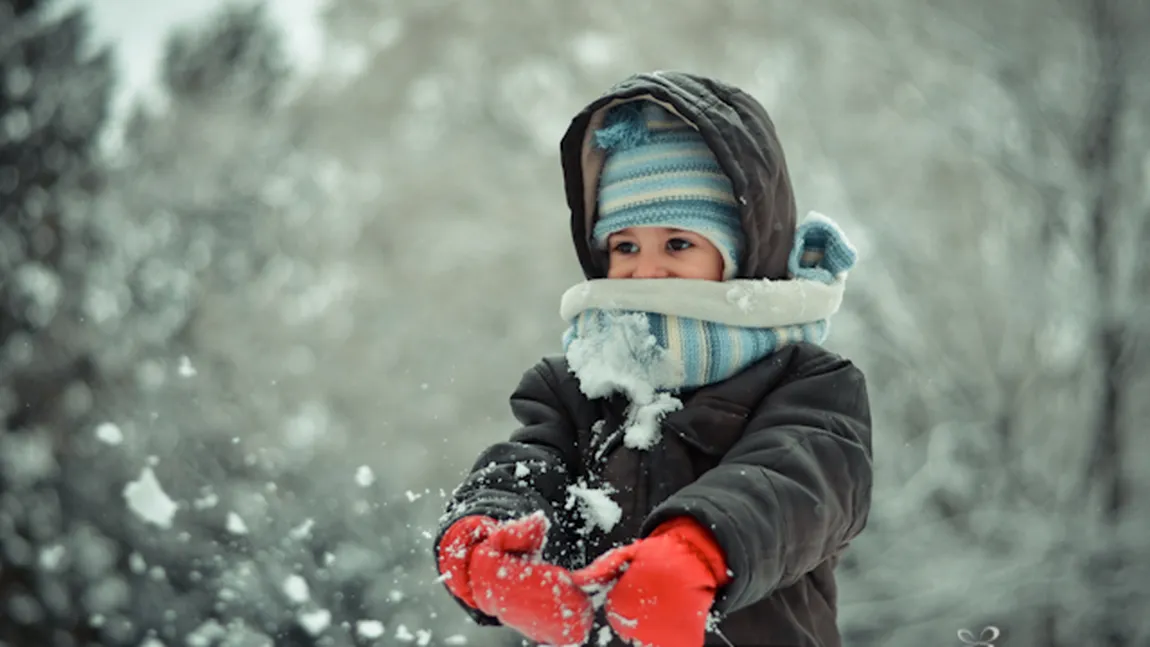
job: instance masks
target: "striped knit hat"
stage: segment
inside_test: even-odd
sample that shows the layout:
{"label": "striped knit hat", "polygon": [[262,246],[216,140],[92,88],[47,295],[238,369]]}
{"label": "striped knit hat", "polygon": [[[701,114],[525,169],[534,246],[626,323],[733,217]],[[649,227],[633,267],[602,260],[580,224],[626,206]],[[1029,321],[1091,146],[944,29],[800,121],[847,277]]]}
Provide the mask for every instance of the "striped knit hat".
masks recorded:
{"label": "striped knit hat", "polygon": [[671,228],[694,232],[708,239],[723,255],[725,281],[737,275],[737,263],[745,243],[737,201],[730,181],[701,135],[690,125],[658,104],[648,101],[633,101],[616,106],[607,113],[604,127],[595,132],[596,144],[607,152],[599,180],[598,215],[592,234],[595,245],[604,249],[610,234],[632,227],[650,226]]}

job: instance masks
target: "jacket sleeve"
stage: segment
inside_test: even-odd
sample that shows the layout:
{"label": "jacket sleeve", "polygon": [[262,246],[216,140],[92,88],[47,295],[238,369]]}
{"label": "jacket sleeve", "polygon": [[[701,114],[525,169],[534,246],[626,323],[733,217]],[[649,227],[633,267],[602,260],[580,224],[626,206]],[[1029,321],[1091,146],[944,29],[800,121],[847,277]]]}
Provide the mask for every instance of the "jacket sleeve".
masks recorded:
{"label": "jacket sleeve", "polygon": [[[445,513],[440,518],[434,545],[435,553],[448,528],[457,520],[469,515],[485,515],[501,521],[519,518],[542,510],[550,522],[543,558],[550,562],[568,566],[582,559],[572,552],[581,544],[573,540],[576,509],[567,509],[568,487],[579,470],[577,437],[573,419],[559,393],[560,383],[553,364],[544,360],[525,373],[510,399],[511,412],[521,426],[512,433],[509,440],[492,445],[482,452],[461,484],[451,493]],[[465,606],[474,620],[485,625],[497,624],[495,620]]]}
{"label": "jacket sleeve", "polygon": [[780,588],[790,586],[815,567],[843,549],[865,527],[871,503],[872,463],[870,411],[863,373],[850,362],[829,352],[798,363],[791,378],[772,391],[751,415],[744,436],[734,444],[721,463],[659,505],[644,522],[643,536],[665,521],[680,515],[690,516],[712,530],[727,559],[734,580],[718,594],[714,610],[723,615],[757,602]]}

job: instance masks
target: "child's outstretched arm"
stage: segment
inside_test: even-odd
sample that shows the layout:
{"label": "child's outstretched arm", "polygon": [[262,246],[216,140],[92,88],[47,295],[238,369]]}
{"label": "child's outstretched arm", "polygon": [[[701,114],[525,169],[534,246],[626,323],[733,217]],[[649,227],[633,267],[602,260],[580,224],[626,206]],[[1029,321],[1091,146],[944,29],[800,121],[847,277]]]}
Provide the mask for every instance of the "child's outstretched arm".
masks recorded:
{"label": "child's outstretched arm", "polygon": [[792,378],[771,392],[751,416],[746,432],[718,466],[667,499],[644,521],[644,536],[674,518],[688,516],[712,532],[725,556],[732,580],[720,590],[713,609],[722,615],[749,605],[792,583],[840,550],[864,528],[870,509],[872,480],[871,425],[869,404],[863,374],[852,363],[832,353],[800,350],[793,355]]}
{"label": "child's outstretched arm", "polygon": [[492,445],[481,453],[469,474],[452,494],[446,513],[441,519],[441,531],[458,519],[472,515],[484,515],[499,520],[513,519],[542,511],[551,523],[553,534],[567,524],[560,518],[571,476],[579,464],[574,424],[558,392],[560,381],[552,364],[544,359],[525,373],[510,398],[512,413],[521,426],[512,433],[509,440]]}
{"label": "child's outstretched arm", "polygon": [[[445,514],[441,517],[435,544],[437,553],[449,529],[458,521],[467,517],[506,521],[542,513],[549,523],[542,557],[547,561],[565,566],[573,565],[579,558],[571,552],[577,544],[572,536],[573,510],[564,510],[568,487],[579,465],[575,425],[560,396],[560,379],[552,362],[544,360],[525,373],[510,399],[512,413],[521,426],[512,433],[509,440],[492,445],[481,453],[469,474],[451,495]],[[497,621],[469,609],[472,617],[482,624],[493,624]]]}

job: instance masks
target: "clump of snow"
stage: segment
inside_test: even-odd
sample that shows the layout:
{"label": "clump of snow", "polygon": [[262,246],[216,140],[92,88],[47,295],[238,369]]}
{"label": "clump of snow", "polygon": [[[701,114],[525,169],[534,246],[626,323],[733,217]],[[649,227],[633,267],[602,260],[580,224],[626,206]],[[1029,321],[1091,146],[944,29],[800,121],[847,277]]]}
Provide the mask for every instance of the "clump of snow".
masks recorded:
{"label": "clump of snow", "polygon": [[380,638],[384,632],[384,625],[380,622],[376,620],[359,620],[356,624],[356,632],[358,636],[364,639],[372,640]]}
{"label": "clump of snow", "polygon": [[411,642],[415,640],[415,637],[405,625],[401,624],[397,626],[395,633],[395,639],[404,642]]}
{"label": "clump of snow", "polygon": [[669,359],[668,355],[650,332],[648,318],[644,313],[600,313],[570,344],[566,353],[569,367],[579,380],[581,390],[590,399],[606,397],[614,393],[623,393],[630,402],[624,434],[625,444],[632,449],[645,450],[656,444],[660,437],[660,422],[665,415],[681,408],[682,402],[669,393],[658,389],[674,386],[681,381],[682,367]]}
{"label": "clump of snow", "polygon": [[148,637],[143,640],[138,647],[165,647],[164,643],[157,639],[153,637]]}
{"label": "clump of snow", "polygon": [[443,639],[444,644],[449,645],[463,645],[467,644],[467,639],[465,635],[459,634],[454,634]]}
{"label": "clump of snow", "polygon": [[247,526],[243,519],[235,512],[229,512],[226,521],[226,528],[230,533],[238,535],[246,535],[249,531]]}
{"label": "clump of snow", "polygon": [[127,484],[123,490],[123,495],[130,509],[139,517],[145,521],[166,529],[170,527],[178,507],[176,503],[165,493],[150,466],[146,466],[142,470],[138,479]]}
{"label": "clump of snow", "polygon": [[215,507],[219,501],[218,495],[208,490],[199,498],[193,501],[193,507],[197,510],[203,510]]}
{"label": "clump of snow", "polygon": [[[801,280],[783,282],[764,279],[731,281],[729,288],[726,293],[726,301],[744,313],[767,312],[778,314],[785,311],[783,304],[787,302],[779,295],[784,291],[796,290],[802,292],[808,283]],[[803,313],[798,313],[801,319]]]}
{"label": "clump of snow", "polygon": [[591,488],[581,484],[568,485],[568,508],[577,505],[580,509],[584,517],[591,525],[596,526],[605,532],[609,531],[621,520],[622,514],[621,508],[611,497],[612,491],[608,488]]}
{"label": "clump of snow", "polygon": [[194,377],[197,373],[188,356],[185,355],[180,357],[178,368],[178,374],[183,377]]}
{"label": "clump of snow", "polygon": [[292,602],[296,604],[302,604],[306,602],[310,599],[310,591],[307,581],[301,576],[297,574],[292,574],[287,577],[282,584],[282,590],[286,597]]}
{"label": "clump of snow", "polygon": [[308,633],[313,636],[317,636],[327,629],[330,625],[331,621],[331,613],[326,609],[316,609],[316,610],[301,612],[297,617],[297,621],[302,628]]}
{"label": "clump of snow", "polygon": [[657,443],[660,437],[660,422],[667,414],[682,408],[682,402],[668,393],[659,393],[652,401],[640,403],[632,403],[628,410],[628,418],[624,434],[624,442],[627,447],[639,450],[648,450]]}
{"label": "clump of snow", "polygon": [[730,287],[726,294],[726,300],[744,313],[750,313],[756,311],[762,306],[771,306],[772,299],[766,298],[778,293],[778,286],[772,281],[765,279],[758,280],[740,280],[730,282]]}
{"label": "clump of snow", "polygon": [[414,492],[410,490],[405,491],[405,495],[409,502],[413,502],[419,499],[422,495],[422,494]]}
{"label": "clump of snow", "polygon": [[751,312],[753,308],[753,301],[750,292],[744,287],[740,285],[735,285],[727,293],[727,300],[738,308],[743,312]]}
{"label": "clump of snow", "polygon": [[311,534],[312,529],[314,525],[314,519],[308,518],[302,523],[289,531],[289,536],[294,540],[300,541],[308,538]]}
{"label": "clump of snow", "polygon": [[516,463],[514,475],[515,477],[520,479],[524,478],[530,474],[530,469],[523,460]]}
{"label": "clump of snow", "polygon": [[369,466],[363,465],[358,468],[355,477],[356,483],[361,487],[368,487],[375,482],[375,476],[372,470]]}
{"label": "clump of snow", "polygon": [[97,439],[106,444],[115,446],[122,444],[124,437],[122,431],[116,424],[109,422],[103,422],[95,428],[95,435]]}
{"label": "clump of snow", "polygon": [[647,316],[641,313],[601,313],[586,325],[579,335],[569,345],[566,355],[570,368],[579,380],[581,389],[586,396],[592,399],[606,397],[616,392],[626,394],[634,403],[653,400],[656,388],[679,382],[680,372],[668,359],[665,350],[658,345],[656,337],[650,332]]}

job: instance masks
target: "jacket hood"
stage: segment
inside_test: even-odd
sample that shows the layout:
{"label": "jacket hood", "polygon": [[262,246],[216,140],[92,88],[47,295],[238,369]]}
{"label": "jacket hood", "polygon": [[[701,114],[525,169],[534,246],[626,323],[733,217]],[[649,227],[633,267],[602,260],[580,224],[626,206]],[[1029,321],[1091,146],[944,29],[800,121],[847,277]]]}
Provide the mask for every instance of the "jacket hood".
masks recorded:
{"label": "jacket hood", "polygon": [[686,73],[661,71],[634,75],[622,81],[588,105],[574,117],[561,141],[560,150],[573,242],[586,279],[605,278],[607,271],[607,256],[592,245],[591,234],[596,216],[598,183],[605,153],[593,145],[593,133],[602,125],[607,110],[616,104],[638,100],[656,101],[698,129],[730,179],[740,204],[741,221],[747,243],[736,278],[785,279],[796,226],[796,206],[784,154],[773,123],[763,106],[746,92],[717,80]]}

